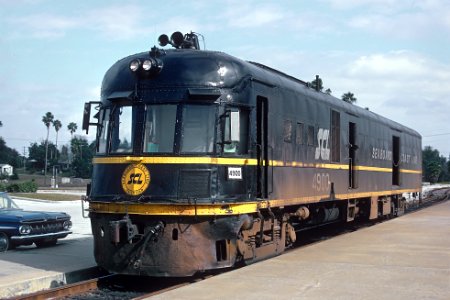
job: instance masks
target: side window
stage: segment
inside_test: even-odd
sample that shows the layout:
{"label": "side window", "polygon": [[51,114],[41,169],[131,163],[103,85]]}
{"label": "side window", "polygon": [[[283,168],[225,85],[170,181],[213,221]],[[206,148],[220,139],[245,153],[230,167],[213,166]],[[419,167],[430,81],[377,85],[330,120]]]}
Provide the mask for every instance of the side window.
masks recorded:
{"label": "side window", "polygon": [[112,124],[112,133],[111,152],[122,153],[128,153],[132,152],[133,145],[132,134],[132,106],[125,106],[116,109],[113,114]]}
{"label": "side window", "polygon": [[225,153],[244,154],[248,154],[248,137],[249,111],[245,109],[233,108],[227,109],[223,123],[223,144],[224,142],[223,151]]}
{"label": "side window", "polygon": [[98,128],[98,133],[97,131],[98,139],[98,149],[97,153],[100,154],[105,154],[107,150],[107,142],[109,129],[110,109],[106,109],[100,112],[100,119],[99,121],[100,125]]}
{"label": "side window", "polygon": [[284,123],[284,131],[283,129],[284,135],[284,141],[290,143],[292,142],[292,121],[288,120],[285,120]]}
{"label": "side window", "polygon": [[314,146],[314,126],[310,125],[308,126],[307,139],[307,145],[310,146]]}
{"label": "side window", "polygon": [[303,138],[304,124],[302,123],[297,123],[296,134],[296,143],[297,145],[301,145],[304,144]]}

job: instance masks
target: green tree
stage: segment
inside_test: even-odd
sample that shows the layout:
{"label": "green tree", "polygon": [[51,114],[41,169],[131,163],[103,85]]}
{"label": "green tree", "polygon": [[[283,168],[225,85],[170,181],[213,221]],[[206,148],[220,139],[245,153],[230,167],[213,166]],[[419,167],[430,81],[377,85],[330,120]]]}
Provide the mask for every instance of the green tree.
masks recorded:
{"label": "green tree", "polygon": [[73,122],[72,122],[68,124],[67,128],[70,132],[72,140],[73,138],[73,134],[76,132],[77,128],[77,124]]}
{"label": "green tree", "polygon": [[447,159],[443,156],[440,156],[439,160],[440,162],[441,168],[441,172],[438,179],[438,182],[446,182],[450,180],[450,176],[448,168],[448,163]]}
{"label": "green tree", "polygon": [[[58,147],[58,133],[60,129],[62,126],[62,124],[60,120],[54,120],[53,123],[54,128],[55,128],[56,133],[56,137],[55,144],[57,150]],[[57,156],[56,157],[57,159]]]}
{"label": "green tree", "polygon": [[59,162],[67,165],[69,162],[69,147],[67,145],[63,145],[61,148],[59,159]]}
{"label": "green tree", "polygon": [[71,165],[71,167],[76,177],[86,178],[90,178],[92,171],[92,159],[94,154],[95,148],[95,142],[93,142],[89,145],[86,139],[80,137],[76,137],[71,140],[71,150],[73,154],[73,159]]}
{"label": "green tree", "polygon": [[50,125],[53,123],[54,116],[51,112],[48,112],[42,117],[42,121],[47,128],[47,134],[45,144],[46,145],[45,150],[45,160],[44,175],[46,176],[48,164],[48,142]]}
{"label": "green tree", "polygon": [[438,150],[434,149],[430,146],[426,146],[422,152],[422,162],[423,174],[424,180],[432,183],[436,183],[438,181],[442,171],[442,161]]}
{"label": "green tree", "polygon": [[2,137],[0,137],[0,163],[3,163],[8,164],[14,167],[14,168],[18,168],[20,165],[21,160],[22,162],[22,158],[20,155],[15,149],[9,148],[6,144],[6,143]]}
{"label": "green tree", "polygon": [[326,94],[331,95],[332,94],[332,90],[329,88],[328,87],[325,91]]}
{"label": "green tree", "polygon": [[348,93],[344,93],[341,97],[342,100],[346,102],[351,104],[356,103],[357,99],[355,96],[354,98],[354,94],[350,92],[346,92]]}
{"label": "green tree", "polygon": [[[30,165],[29,168],[33,170],[44,170],[46,163],[46,149],[52,153],[57,153],[56,147],[53,143],[49,142],[48,144],[43,141],[40,144],[36,143],[31,143],[28,149]],[[51,158],[47,161],[49,166],[57,163],[55,158]]]}
{"label": "green tree", "polygon": [[321,78],[317,76],[316,79],[315,79],[311,82],[309,84],[313,89],[321,91],[323,90],[323,82]]}

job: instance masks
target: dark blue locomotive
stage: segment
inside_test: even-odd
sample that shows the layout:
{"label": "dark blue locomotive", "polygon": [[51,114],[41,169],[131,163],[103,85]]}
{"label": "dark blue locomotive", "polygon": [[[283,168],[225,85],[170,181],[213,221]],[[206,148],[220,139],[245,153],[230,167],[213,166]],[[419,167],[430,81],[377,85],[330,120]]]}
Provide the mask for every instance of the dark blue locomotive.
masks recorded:
{"label": "dark blue locomotive", "polygon": [[[170,38],[164,35],[159,40],[161,45],[172,44],[176,49],[166,50],[153,47],[151,51],[133,55],[116,62],[105,75],[101,92],[101,102],[90,102],[85,105],[84,130],[91,125],[97,125],[97,152],[93,162],[92,182],[87,196],[94,239],[94,250],[97,263],[111,272],[157,276],[187,276],[207,270],[232,266],[239,262],[249,263],[280,254],[295,241],[299,230],[333,222],[347,222],[359,218],[374,219],[382,216],[403,214],[404,208],[403,193],[421,193],[421,137],[417,132],[371,112],[310,88],[306,83],[261,64],[243,61],[223,53],[199,50],[197,35],[177,33]],[[92,103],[98,110],[95,123],[89,117]]]}

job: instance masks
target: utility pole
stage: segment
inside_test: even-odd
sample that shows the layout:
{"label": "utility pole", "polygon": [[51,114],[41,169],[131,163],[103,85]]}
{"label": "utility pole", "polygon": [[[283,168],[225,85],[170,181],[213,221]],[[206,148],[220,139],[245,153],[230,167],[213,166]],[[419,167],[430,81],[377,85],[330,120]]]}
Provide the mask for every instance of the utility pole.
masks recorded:
{"label": "utility pole", "polygon": [[26,148],[24,145],[23,150],[23,168],[25,172],[26,164],[26,155],[25,157],[26,153]]}

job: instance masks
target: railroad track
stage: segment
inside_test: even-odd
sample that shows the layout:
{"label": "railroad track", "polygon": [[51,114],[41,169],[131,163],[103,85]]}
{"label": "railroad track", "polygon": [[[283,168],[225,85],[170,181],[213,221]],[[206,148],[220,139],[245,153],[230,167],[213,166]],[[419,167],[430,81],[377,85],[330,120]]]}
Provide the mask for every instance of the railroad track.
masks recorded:
{"label": "railroad track", "polygon": [[10,298],[16,300],[21,300],[25,299],[30,300],[32,299],[37,300],[53,298],[58,298],[85,293],[92,290],[98,289],[99,284],[102,280],[115,275],[108,275],[75,283],[65,285],[55,288],[47,290],[40,291],[33,293]]}
{"label": "railroad track", "polygon": [[186,278],[152,278],[152,287],[148,285],[148,278],[121,275],[111,274],[105,276],[69,284],[55,288],[41,291],[8,299],[13,300],[26,300],[61,299],[69,300],[93,299],[144,299],[147,297],[163,293],[167,291],[191,284],[214,276],[214,274],[206,274],[202,276],[198,276]]}
{"label": "railroad track", "polygon": [[[152,286],[148,287],[148,278],[142,277],[119,275],[108,275],[88,280],[62,286],[53,289],[45,290],[26,295],[14,297],[9,299],[20,300],[31,299],[35,300],[46,299],[107,299],[143,299],[191,284],[199,281],[204,280],[227,271],[216,271],[198,276],[185,278],[151,278]],[[386,219],[384,220],[370,221],[347,223],[340,226],[333,224],[303,232],[293,248],[286,250],[285,253],[296,250],[302,247],[314,244],[319,243],[333,237],[351,232],[383,222],[390,220]],[[427,198],[408,202],[407,208],[405,214],[409,214],[445,200],[450,199],[450,188],[440,188],[428,192]]]}

